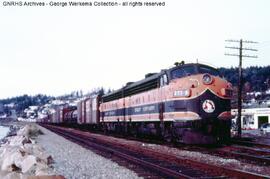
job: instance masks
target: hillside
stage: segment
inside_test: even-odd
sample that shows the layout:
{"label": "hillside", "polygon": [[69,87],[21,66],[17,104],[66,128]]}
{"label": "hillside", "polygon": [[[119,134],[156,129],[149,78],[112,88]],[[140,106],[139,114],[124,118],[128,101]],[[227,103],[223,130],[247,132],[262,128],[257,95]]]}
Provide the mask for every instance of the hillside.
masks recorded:
{"label": "hillside", "polygon": [[[249,92],[252,91],[265,91],[270,88],[270,66],[263,67],[253,66],[252,67],[244,68],[243,71],[243,82],[245,91]],[[224,77],[234,85],[232,86],[237,86],[238,82],[238,68],[220,68],[219,70]]]}

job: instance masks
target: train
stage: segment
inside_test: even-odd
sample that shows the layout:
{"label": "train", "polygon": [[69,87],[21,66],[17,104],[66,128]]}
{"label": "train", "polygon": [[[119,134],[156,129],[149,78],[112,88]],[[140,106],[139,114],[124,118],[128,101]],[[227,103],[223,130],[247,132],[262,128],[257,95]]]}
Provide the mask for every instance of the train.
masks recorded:
{"label": "train", "polygon": [[69,106],[58,109],[57,115],[51,115],[44,119],[40,119],[40,123],[52,123],[58,125],[75,125],[87,129],[96,129],[106,132],[113,132],[125,135],[140,136],[157,136],[169,142],[176,141],[188,144],[207,144],[221,142],[227,142],[230,140],[231,118],[231,101],[233,92],[231,83],[222,77],[217,69],[208,65],[197,63],[186,63],[177,63],[171,68],[162,70],[158,73],[152,73],[146,74],[144,79],[136,82],[129,82],[123,87],[106,95],[93,95],[79,101],[76,106]]}

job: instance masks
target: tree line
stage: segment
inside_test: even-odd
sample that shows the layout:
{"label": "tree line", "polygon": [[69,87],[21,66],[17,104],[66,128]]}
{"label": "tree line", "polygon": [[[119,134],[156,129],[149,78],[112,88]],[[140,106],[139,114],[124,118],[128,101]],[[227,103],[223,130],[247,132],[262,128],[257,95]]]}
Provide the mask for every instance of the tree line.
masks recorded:
{"label": "tree line", "polygon": [[[261,92],[265,91],[270,88],[270,66],[261,67],[257,66],[250,66],[252,67],[244,68],[243,71],[243,82],[244,88],[247,92],[256,91]],[[233,86],[237,86],[238,84],[238,68],[234,67],[230,67],[232,68],[219,68],[219,70],[222,76],[224,76],[228,81],[232,83]]]}

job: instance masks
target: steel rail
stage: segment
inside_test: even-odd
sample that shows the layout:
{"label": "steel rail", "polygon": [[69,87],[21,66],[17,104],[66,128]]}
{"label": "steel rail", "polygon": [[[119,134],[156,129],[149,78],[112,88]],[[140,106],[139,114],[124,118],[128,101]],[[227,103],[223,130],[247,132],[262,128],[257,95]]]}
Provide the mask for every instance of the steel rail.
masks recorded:
{"label": "steel rail", "polygon": [[247,153],[240,152],[236,151],[229,151],[220,149],[218,150],[212,151],[215,153],[224,157],[232,156],[238,159],[243,159],[251,161],[255,162],[254,161],[262,163],[264,165],[270,165],[270,159],[264,156],[255,155]]}
{"label": "steel rail", "polygon": [[207,148],[196,146],[188,146],[183,149],[181,147],[177,147],[181,150],[192,151],[204,153],[211,155],[213,155],[213,154],[220,157],[229,158],[241,159],[243,160],[253,162],[251,163],[257,162],[257,164],[266,165],[270,165],[270,152],[269,150],[255,149],[249,147],[239,146],[225,146],[221,148]]}
{"label": "steel rail", "polygon": [[241,140],[237,139],[233,139],[231,140],[233,144],[243,145],[246,146],[255,146],[263,148],[269,148],[270,150],[270,145],[265,144],[261,143],[254,142]]}

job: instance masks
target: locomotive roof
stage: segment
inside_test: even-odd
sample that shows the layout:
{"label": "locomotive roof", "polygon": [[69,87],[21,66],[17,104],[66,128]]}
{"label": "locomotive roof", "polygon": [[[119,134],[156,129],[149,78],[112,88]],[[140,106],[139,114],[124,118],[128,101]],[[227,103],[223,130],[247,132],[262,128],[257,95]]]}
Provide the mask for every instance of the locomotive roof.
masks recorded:
{"label": "locomotive roof", "polygon": [[198,63],[188,63],[186,64],[175,66],[171,68],[170,68],[166,70],[171,70],[169,71],[176,69],[180,67],[190,66],[194,65],[192,66],[204,66],[209,67],[215,69],[217,68],[204,64]]}
{"label": "locomotive roof", "polygon": [[162,72],[149,76],[151,77],[144,78],[144,79],[133,83],[125,86],[124,87],[110,93],[102,96],[103,100],[108,101],[109,101],[120,98],[122,96],[127,96],[127,92],[130,90],[136,88],[134,87],[139,87],[137,88],[144,86],[146,84],[150,84],[150,86],[157,85],[157,81]]}
{"label": "locomotive roof", "polygon": [[[181,64],[168,69],[162,70],[161,71],[161,72],[154,74],[150,74],[152,75],[141,80],[127,85],[122,88],[119,89],[108,94],[102,96],[102,98],[104,102],[113,100],[118,99],[124,96],[124,97],[127,96],[148,90],[158,87],[158,78],[165,72],[169,72],[180,67],[190,66],[194,65],[195,66],[205,66],[210,67],[210,66],[202,64],[196,63],[190,63],[186,64]],[[215,69],[216,68],[211,67],[211,68]]]}
{"label": "locomotive roof", "polygon": [[124,89],[129,89],[134,87],[135,86],[139,86],[137,85],[143,84],[149,81],[156,80],[158,79],[162,72],[154,74],[149,77],[145,78],[144,79],[133,83],[124,87]]}

